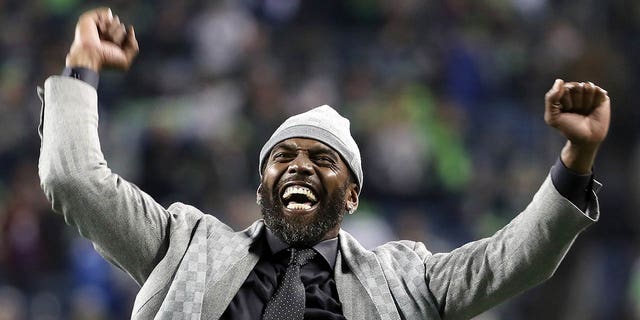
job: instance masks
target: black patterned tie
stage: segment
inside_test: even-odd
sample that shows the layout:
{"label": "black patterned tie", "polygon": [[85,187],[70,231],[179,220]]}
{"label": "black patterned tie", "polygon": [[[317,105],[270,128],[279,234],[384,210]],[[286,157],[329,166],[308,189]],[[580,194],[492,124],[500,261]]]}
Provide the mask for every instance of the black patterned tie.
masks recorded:
{"label": "black patterned tie", "polygon": [[291,257],[283,278],[274,294],[267,304],[263,316],[263,320],[298,320],[303,319],[305,304],[305,290],[302,282],[300,278],[300,266],[304,265],[314,257],[317,253],[312,249],[300,249],[290,248],[291,253]]}

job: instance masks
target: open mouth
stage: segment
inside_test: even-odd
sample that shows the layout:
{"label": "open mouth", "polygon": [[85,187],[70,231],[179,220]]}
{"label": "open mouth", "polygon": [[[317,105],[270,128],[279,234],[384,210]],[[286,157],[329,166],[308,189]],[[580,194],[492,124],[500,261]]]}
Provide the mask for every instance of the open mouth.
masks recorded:
{"label": "open mouth", "polygon": [[282,195],[282,201],[284,205],[287,209],[294,210],[304,210],[304,211],[312,209],[318,202],[317,198],[313,191],[309,188],[304,186],[298,185],[293,185],[286,187]]}

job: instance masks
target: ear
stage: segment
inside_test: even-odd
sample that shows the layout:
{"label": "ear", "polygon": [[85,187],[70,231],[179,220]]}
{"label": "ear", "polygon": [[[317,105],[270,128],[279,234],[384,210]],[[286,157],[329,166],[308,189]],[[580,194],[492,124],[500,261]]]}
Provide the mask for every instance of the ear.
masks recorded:
{"label": "ear", "polygon": [[355,183],[350,183],[345,196],[347,197],[345,204],[346,208],[345,209],[347,213],[352,214],[357,210],[359,202],[359,186]]}
{"label": "ear", "polygon": [[262,188],[262,184],[260,183],[256,191],[256,203],[259,207],[261,204],[262,198],[260,194],[261,188]]}

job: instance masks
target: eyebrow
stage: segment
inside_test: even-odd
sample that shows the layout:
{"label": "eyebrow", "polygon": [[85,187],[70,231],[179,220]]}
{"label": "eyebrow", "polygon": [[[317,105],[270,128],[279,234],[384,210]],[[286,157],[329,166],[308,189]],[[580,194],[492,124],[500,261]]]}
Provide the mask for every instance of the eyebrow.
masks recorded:
{"label": "eyebrow", "polygon": [[290,143],[286,142],[281,142],[279,143],[273,147],[273,150],[280,149],[292,150],[296,149],[294,145]]}
{"label": "eyebrow", "polygon": [[326,154],[334,157],[339,158],[339,154],[336,151],[329,147],[323,145],[319,145],[319,146],[314,147],[309,150],[311,154]]}
{"label": "eyebrow", "polygon": [[[330,155],[336,158],[340,157],[336,151],[329,147],[322,144],[319,144],[309,149],[310,153],[315,155],[320,154],[325,154]],[[273,147],[273,151],[280,149],[283,149],[287,151],[292,151],[298,149],[295,144],[288,142],[282,142]]]}

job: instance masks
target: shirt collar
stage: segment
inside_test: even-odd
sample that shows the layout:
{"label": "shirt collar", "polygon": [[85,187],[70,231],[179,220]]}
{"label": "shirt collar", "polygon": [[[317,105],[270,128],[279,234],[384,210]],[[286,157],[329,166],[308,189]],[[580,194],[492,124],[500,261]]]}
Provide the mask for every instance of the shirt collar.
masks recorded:
{"label": "shirt collar", "polygon": [[[313,249],[318,252],[329,265],[333,271],[336,261],[338,249],[338,237],[334,237],[334,238],[322,241],[313,246]],[[290,246],[281,240],[267,227],[266,230],[266,237],[268,245],[272,253],[274,254],[286,249]]]}

